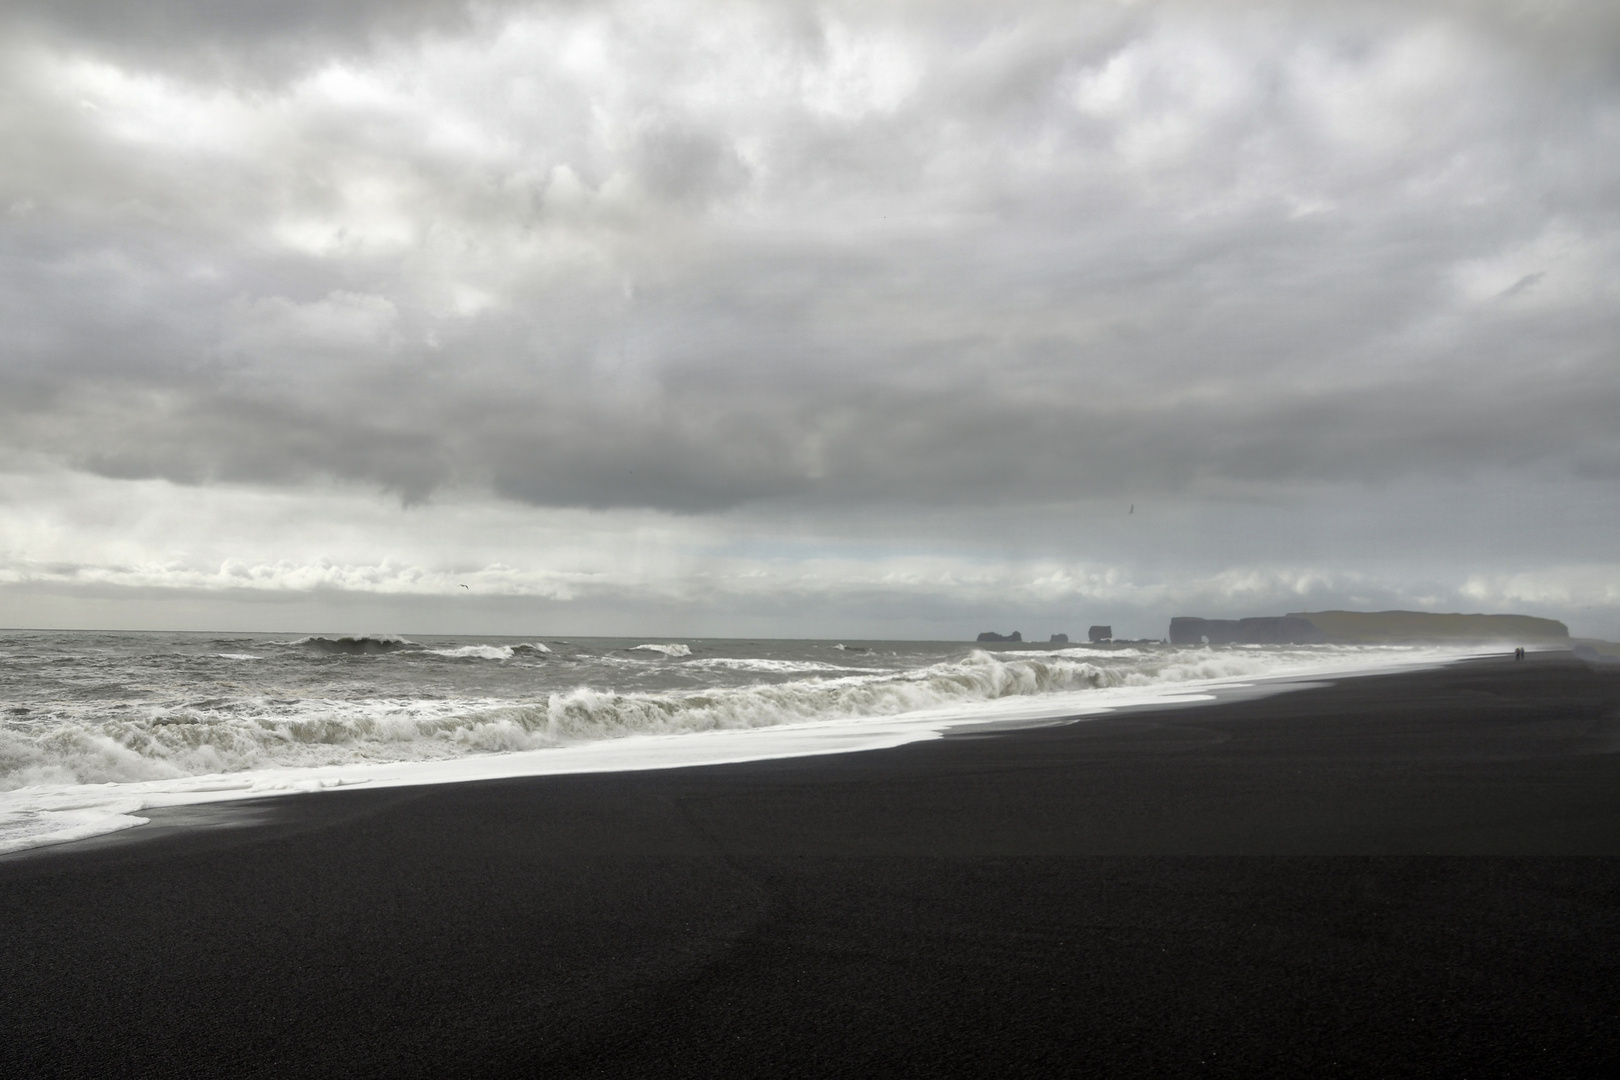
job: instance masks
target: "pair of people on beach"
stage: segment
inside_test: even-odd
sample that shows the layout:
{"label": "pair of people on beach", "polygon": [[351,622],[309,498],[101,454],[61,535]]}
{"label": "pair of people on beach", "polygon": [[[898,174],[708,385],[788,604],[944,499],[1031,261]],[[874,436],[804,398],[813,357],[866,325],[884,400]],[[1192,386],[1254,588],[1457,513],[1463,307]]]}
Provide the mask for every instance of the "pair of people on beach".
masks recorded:
{"label": "pair of people on beach", "polygon": [[1514,655],[1515,660],[1524,660],[1526,653],[1525,647],[1516,647]]}

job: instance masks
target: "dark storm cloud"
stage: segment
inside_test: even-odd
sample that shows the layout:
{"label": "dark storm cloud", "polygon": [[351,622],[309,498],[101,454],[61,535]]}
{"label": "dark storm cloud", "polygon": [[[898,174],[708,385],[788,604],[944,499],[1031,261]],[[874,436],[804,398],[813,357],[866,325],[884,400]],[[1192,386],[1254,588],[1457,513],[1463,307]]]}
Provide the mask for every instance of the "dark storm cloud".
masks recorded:
{"label": "dark storm cloud", "polygon": [[[1037,10],[898,8],[840,16],[739,8],[479,7],[448,4],[242,5],[171,2],[90,18],[91,4],[20,7],[3,122],[17,154],[0,168],[6,338],[0,406],[8,446],[111,477],[288,484],[334,478],[380,485],[413,502],[454,486],[542,505],[713,511],[750,503],[1005,505],[1149,494],[1215,497],[1424,477],[1616,475],[1620,115],[1609,7],[1567,5],[1554,17],[1501,7],[1170,5]],[[275,68],[274,89],[234,90],[234,72]]]}

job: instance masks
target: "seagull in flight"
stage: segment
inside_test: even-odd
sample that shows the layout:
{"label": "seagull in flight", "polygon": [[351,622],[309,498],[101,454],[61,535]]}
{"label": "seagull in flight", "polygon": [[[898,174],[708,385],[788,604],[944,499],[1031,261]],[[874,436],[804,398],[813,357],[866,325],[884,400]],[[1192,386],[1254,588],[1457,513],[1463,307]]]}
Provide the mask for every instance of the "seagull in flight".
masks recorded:
{"label": "seagull in flight", "polygon": [[460,587],[464,589],[470,589],[469,585],[464,584],[460,584]]}

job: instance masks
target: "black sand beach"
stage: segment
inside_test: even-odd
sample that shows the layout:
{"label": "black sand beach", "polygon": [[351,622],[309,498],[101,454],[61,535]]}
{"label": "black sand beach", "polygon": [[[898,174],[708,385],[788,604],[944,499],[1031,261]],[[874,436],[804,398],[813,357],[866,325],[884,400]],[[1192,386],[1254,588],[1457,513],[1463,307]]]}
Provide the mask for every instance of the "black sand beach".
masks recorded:
{"label": "black sand beach", "polygon": [[[1361,679],[1274,696],[992,735],[962,736],[880,752],[708,768],[323,794],[172,814],[116,838],[0,858],[0,1074],[7,1076],[942,1076],[1154,1075],[1554,1077],[1614,1073],[1620,1053],[1620,671],[1550,653]],[[221,827],[164,828],[190,813],[230,823]]]}

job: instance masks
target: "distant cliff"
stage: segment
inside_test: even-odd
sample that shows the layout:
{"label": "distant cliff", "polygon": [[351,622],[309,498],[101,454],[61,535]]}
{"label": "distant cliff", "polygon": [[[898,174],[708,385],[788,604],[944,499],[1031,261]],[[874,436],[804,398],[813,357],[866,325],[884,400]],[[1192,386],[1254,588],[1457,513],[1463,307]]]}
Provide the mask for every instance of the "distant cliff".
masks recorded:
{"label": "distant cliff", "polygon": [[1568,627],[1560,621],[1522,615],[1446,614],[1405,611],[1375,612],[1326,611],[1294,613],[1288,617],[1308,620],[1336,643],[1402,643],[1440,641],[1508,641],[1512,642],[1566,640],[1570,637]]}
{"label": "distant cliff", "polygon": [[976,640],[980,642],[1022,642],[1021,632],[1015,631],[1008,635],[1004,635],[994,632],[987,631],[979,634]]}
{"label": "distant cliff", "polygon": [[1371,613],[1338,611],[1292,613],[1279,617],[1258,617],[1235,620],[1217,620],[1178,616],[1171,621],[1169,639],[1172,644],[1293,644],[1333,643],[1338,644],[1387,644],[1433,642],[1511,642],[1568,640],[1568,628],[1560,621],[1520,615],[1474,615],[1395,611]]}

